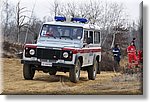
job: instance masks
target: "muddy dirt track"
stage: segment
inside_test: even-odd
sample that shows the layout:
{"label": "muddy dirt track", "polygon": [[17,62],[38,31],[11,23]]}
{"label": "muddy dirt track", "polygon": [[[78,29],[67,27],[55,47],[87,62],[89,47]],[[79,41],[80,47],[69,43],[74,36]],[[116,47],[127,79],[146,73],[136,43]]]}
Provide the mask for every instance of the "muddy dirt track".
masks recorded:
{"label": "muddy dirt track", "polygon": [[19,59],[12,59],[4,58],[2,59],[3,63],[3,73],[4,81],[3,85],[4,87],[2,95],[3,94],[142,94],[141,86],[142,86],[141,82],[137,76],[135,75],[130,75],[126,76],[119,73],[109,72],[101,72],[101,74],[98,74],[96,80],[88,80],[87,76],[87,72],[81,72],[81,77],[79,82],[77,83],[73,83],[69,81],[69,73],[65,73],[59,72],[54,76],[50,76],[49,74],[41,72],[36,71],[36,72],[35,76],[33,80],[24,80],[22,73],[22,66]]}

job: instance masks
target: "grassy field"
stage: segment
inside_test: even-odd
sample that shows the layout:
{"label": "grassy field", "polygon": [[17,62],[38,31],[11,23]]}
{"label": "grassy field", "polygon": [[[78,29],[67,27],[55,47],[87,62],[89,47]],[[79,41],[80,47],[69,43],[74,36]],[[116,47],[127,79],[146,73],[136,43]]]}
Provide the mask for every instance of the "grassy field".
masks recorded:
{"label": "grassy field", "polygon": [[119,73],[109,72],[101,72],[101,74],[98,74],[96,80],[88,80],[87,76],[87,72],[81,72],[81,77],[79,82],[77,83],[73,83],[69,81],[69,73],[65,73],[59,72],[54,76],[50,76],[50,75],[45,73],[36,71],[36,72],[35,76],[33,80],[24,80],[22,72],[22,66],[20,63],[20,59],[12,59],[4,58],[2,59],[3,63],[3,67],[4,81],[3,85],[4,85],[3,93],[1,94],[55,94],[59,95],[64,94],[76,94],[74,95],[87,94],[94,95],[96,94],[101,95],[99,94],[104,95],[108,94],[111,95],[118,94],[120,95],[129,94],[131,95],[142,94],[142,84],[140,78],[135,75],[124,75]]}

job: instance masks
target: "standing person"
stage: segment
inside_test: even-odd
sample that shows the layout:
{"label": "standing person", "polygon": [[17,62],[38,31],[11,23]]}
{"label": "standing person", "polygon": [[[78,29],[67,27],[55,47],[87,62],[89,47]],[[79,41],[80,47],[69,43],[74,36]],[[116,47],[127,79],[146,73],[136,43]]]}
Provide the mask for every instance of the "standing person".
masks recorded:
{"label": "standing person", "polygon": [[130,42],[132,43],[128,46],[127,50],[128,56],[129,68],[131,68],[131,65],[134,60],[136,63],[137,59],[136,54],[136,49],[133,42]]}
{"label": "standing person", "polygon": [[115,44],[115,46],[112,50],[114,58],[114,71],[119,71],[119,68],[118,67],[120,66],[121,52],[118,44]]}

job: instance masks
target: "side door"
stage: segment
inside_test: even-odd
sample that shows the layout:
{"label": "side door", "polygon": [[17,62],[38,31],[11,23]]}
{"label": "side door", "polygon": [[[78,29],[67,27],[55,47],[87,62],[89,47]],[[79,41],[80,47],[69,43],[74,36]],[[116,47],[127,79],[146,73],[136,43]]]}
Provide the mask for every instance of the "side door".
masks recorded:
{"label": "side door", "polygon": [[[95,31],[94,34],[94,46],[97,48],[101,49],[101,35],[100,31]],[[101,60],[101,52],[95,52],[95,54],[100,56],[99,61]]]}
{"label": "side door", "polygon": [[[88,43],[87,45],[89,31],[88,30],[84,30],[84,34],[83,43],[84,44],[82,49],[85,50],[89,49],[88,48]],[[88,63],[88,53],[83,53],[83,66],[86,66]]]}

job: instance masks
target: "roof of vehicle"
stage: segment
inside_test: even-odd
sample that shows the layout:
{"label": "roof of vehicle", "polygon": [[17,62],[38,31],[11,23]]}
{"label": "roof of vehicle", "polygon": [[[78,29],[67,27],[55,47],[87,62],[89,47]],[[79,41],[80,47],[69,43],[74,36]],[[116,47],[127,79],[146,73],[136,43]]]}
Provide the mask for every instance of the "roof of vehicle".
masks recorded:
{"label": "roof of vehicle", "polygon": [[56,25],[69,26],[78,27],[82,27],[86,29],[89,29],[100,30],[100,27],[96,25],[90,24],[81,23],[75,22],[61,22],[57,21],[54,21],[50,22],[43,23],[46,24]]}

